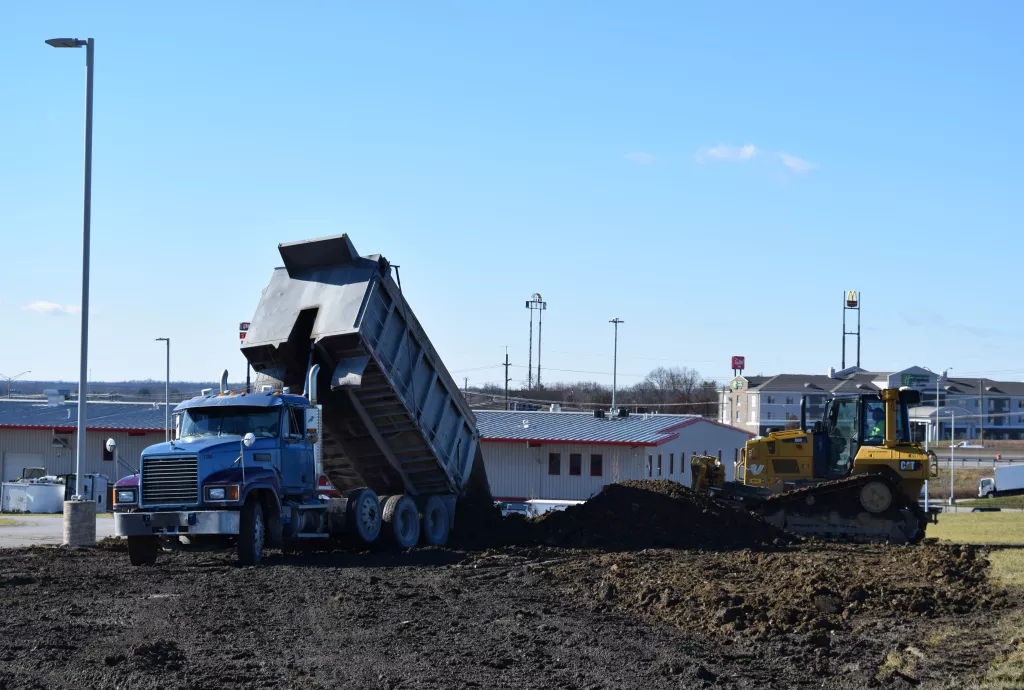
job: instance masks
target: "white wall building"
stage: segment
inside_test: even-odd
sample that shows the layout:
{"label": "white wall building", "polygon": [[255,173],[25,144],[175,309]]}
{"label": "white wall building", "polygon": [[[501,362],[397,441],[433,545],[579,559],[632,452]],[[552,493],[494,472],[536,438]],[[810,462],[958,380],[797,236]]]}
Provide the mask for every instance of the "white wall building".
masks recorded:
{"label": "white wall building", "polygon": [[599,492],[606,484],[633,479],[667,479],[690,485],[689,458],[695,454],[718,455],[725,465],[728,479],[733,479],[733,464],[751,434],[698,416],[661,414],[633,415],[622,418],[598,418],[592,413],[570,412],[530,412],[477,410],[476,414],[481,435],[481,447],[492,494],[499,500],[549,499],[554,500],[585,500]]}
{"label": "white wall building", "polygon": [[[75,473],[77,438],[77,402],[26,400],[0,400],[0,479],[11,482],[21,476],[26,467],[43,467],[50,476]],[[113,481],[133,473],[133,468],[137,468],[142,450],[150,445],[164,441],[164,404],[88,402],[86,451],[83,463],[83,474],[101,474]],[[115,439],[118,461],[104,448],[108,438]]]}

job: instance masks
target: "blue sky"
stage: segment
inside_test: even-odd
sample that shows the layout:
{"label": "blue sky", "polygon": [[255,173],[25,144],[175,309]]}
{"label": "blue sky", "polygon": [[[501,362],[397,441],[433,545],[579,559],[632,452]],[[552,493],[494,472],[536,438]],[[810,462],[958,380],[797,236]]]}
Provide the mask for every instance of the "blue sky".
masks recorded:
{"label": "blue sky", "polygon": [[820,372],[839,364],[843,290],[864,293],[862,364],[871,369],[954,366],[954,373],[1024,379],[1015,281],[1021,248],[1024,44],[1018,39],[1024,8],[1020,3],[658,3],[539,2],[307,3],[301,12],[276,3],[46,3],[9,6],[0,29],[0,237],[0,373],[74,379],[78,368],[84,51],[51,49],[42,40],[64,35],[96,38],[91,364],[93,380],[163,376],[161,335],[173,338],[173,377],[210,380],[225,366],[239,379],[245,364],[237,349],[237,322],[249,319],[278,258],[276,243],[347,232],[362,253],[381,253],[401,266],[405,293],[454,376],[499,383],[506,344],[518,379],[526,379],[529,295],[539,291],[548,302],[544,328],[544,380],[611,379],[612,317],[620,317],[620,381],[630,384],[654,366],[692,366],[708,377],[728,378],[730,354],[746,355],[749,373]]}

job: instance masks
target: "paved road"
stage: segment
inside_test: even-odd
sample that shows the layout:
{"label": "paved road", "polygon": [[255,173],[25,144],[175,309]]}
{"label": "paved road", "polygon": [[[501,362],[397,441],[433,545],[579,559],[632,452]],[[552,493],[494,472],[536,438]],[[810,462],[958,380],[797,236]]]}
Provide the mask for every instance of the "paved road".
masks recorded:
{"label": "paved road", "polygon": [[[17,524],[13,525],[0,524],[0,548],[7,548],[46,544],[53,545],[60,545],[63,540],[63,515],[6,515],[0,516],[0,520],[16,520]],[[113,536],[114,526],[113,517],[97,517],[97,539]]]}

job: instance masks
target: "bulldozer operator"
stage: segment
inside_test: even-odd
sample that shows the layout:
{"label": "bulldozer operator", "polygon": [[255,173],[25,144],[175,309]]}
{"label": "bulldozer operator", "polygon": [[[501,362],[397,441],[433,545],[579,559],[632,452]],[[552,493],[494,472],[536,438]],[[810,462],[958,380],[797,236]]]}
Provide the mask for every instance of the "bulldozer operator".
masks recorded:
{"label": "bulldozer operator", "polygon": [[874,406],[871,412],[873,424],[871,428],[870,437],[871,441],[882,440],[885,438],[885,412],[883,406]]}

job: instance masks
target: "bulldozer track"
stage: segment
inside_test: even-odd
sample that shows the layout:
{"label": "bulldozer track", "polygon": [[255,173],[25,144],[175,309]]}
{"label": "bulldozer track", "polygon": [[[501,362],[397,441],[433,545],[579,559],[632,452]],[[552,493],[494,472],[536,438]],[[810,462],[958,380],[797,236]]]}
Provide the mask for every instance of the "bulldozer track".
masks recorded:
{"label": "bulldozer track", "polygon": [[[834,512],[851,520],[864,512],[859,503],[860,491],[871,482],[882,481],[892,492],[892,503],[885,511],[874,516],[875,519],[906,524],[907,517],[904,511],[909,512],[917,522],[917,528],[908,534],[903,529],[907,542],[916,543],[923,538],[928,517],[917,503],[905,495],[898,483],[882,473],[867,473],[798,488],[779,494],[764,497],[757,505],[756,511],[766,516],[784,513],[788,523],[792,518],[821,519],[821,524],[829,526],[815,529],[806,533],[833,541],[874,542],[890,540],[889,531],[881,530],[875,533],[857,529],[846,529],[841,525],[828,525],[827,517]],[[801,534],[802,529],[786,528]]]}

